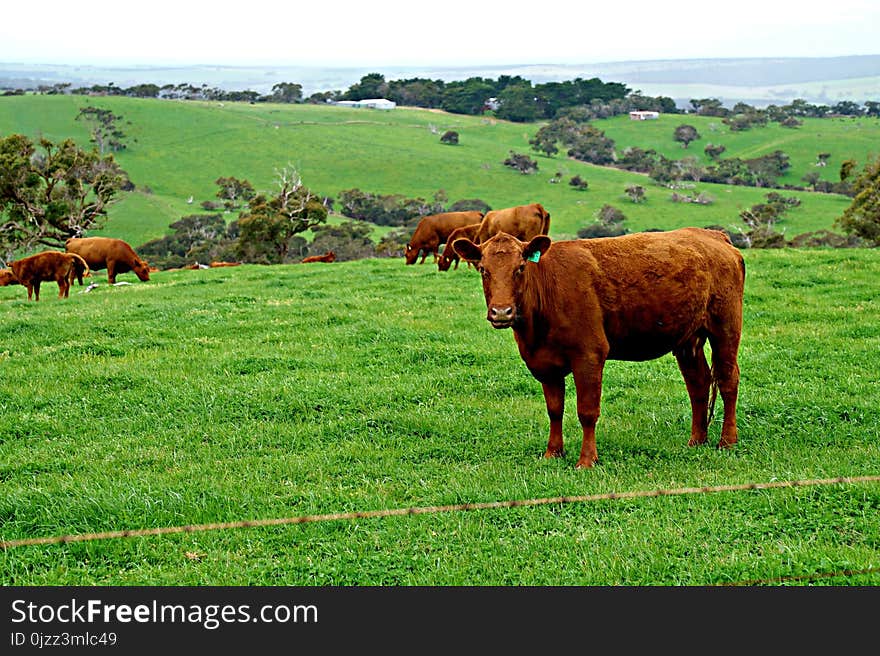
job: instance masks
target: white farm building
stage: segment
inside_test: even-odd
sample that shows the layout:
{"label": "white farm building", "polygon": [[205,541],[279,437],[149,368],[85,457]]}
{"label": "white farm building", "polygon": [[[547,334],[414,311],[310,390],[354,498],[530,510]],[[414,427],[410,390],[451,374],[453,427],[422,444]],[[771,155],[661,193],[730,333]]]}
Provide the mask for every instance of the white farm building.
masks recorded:
{"label": "white farm building", "polygon": [[358,108],[366,108],[386,110],[390,110],[396,108],[396,102],[382,98],[378,98],[376,99],[365,99],[354,101],[337,101],[332,104],[340,106]]}
{"label": "white farm building", "polygon": [[633,111],[629,112],[630,120],[655,120],[659,118],[659,112],[655,111],[650,111],[641,110],[637,111]]}

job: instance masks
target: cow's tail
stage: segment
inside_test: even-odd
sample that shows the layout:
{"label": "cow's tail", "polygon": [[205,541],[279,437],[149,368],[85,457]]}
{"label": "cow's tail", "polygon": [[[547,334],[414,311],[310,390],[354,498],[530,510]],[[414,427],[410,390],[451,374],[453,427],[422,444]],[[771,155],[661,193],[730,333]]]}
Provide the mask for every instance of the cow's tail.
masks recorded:
{"label": "cow's tail", "polygon": [[714,362],[710,368],[711,387],[710,392],[710,398],[708,408],[708,414],[707,425],[711,423],[714,414],[714,410],[718,392],[718,381],[715,375],[715,368]]}
{"label": "cow's tail", "polygon": [[74,276],[78,281],[81,287],[83,283],[83,277],[90,275],[90,270],[88,264],[83,257],[75,253],[69,253],[73,259],[73,265],[70,278],[70,284],[73,284]]}

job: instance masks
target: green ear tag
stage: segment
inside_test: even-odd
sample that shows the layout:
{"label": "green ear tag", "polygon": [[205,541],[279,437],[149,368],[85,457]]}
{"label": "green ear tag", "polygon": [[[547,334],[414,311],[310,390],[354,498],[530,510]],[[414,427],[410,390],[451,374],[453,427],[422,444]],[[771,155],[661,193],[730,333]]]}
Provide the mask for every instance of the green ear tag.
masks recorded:
{"label": "green ear tag", "polygon": [[536,251],[530,255],[527,259],[529,261],[537,263],[540,259],[541,253],[540,251]]}

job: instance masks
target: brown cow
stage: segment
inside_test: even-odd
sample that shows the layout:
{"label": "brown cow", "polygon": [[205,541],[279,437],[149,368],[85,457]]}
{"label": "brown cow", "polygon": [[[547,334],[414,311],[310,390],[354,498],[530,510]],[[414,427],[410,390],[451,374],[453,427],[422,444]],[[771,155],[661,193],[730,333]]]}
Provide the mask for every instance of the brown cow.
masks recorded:
{"label": "brown cow", "polygon": [[80,255],[58,251],[45,251],[10,263],[13,274],[20,284],[26,287],[29,300],[39,301],[41,282],[55,280],[59,288],[59,299],[69,297],[69,289],[78,271],[87,274],[89,269],[87,264]]}
{"label": "brown cow", "polygon": [[[475,223],[470,225],[455,229],[449,236],[443,251],[438,258],[437,263],[439,271],[448,271],[452,263],[456,263],[454,269],[458,269],[460,257],[451,245],[456,239],[460,238],[475,239],[481,223]],[[471,267],[471,262],[467,264]]]}
{"label": "brown cow", "polygon": [[4,286],[20,284],[11,269],[0,269],[0,286]]}
{"label": "brown cow", "polygon": [[550,215],[540,203],[531,204],[489,211],[483,218],[475,243],[483,243],[499,232],[504,232],[524,241],[528,241],[538,235],[545,235],[549,234]]}
{"label": "brown cow", "polygon": [[[487,318],[495,328],[512,328],[520,354],[532,374],[542,385],[551,427],[545,457],[563,456],[562,429],[565,377],[572,372],[577,392],[577,412],[584,434],[577,468],[590,467],[598,460],[594,431],[599,416],[602,374],[606,360],[645,361],[673,352],[685,381],[692,408],[691,446],[705,443],[715,393],[720,390],[725,409],[719,447],[730,447],[737,442],[736,407],[739,378],[737,356],[741,333],[745,268],[743,258],[723,232],[696,228],[686,228],[667,232],[633,234],[619,237],[552,242],[544,235],[525,243],[502,233],[479,246],[468,240],[456,240],[453,245],[462,258],[478,262],[488,309]],[[707,363],[703,349],[707,338],[711,346],[712,368]]]}
{"label": "brown cow", "polygon": [[420,251],[422,255],[420,264],[424,263],[428,254],[433,253],[435,262],[438,258],[439,247],[446,243],[451,232],[457,228],[480,222],[483,218],[483,213],[478,211],[463,211],[461,212],[449,212],[430,215],[424,217],[420,220],[414,233],[405,249],[405,263],[409,265],[414,264],[420,255]]}
{"label": "brown cow", "polygon": [[[149,265],[138,257],[130,245],[121,239],[102,237],[89,237],[87,238],[71,238],[66,241],[66,250],[81,255],[92,270],[108,269],[108,284],[116,284],[116,275],[130,271],[134,272],[141,281],[149,281]],[[78,281],[82,286],[82,277],[78,275]]]}
{"label": "brown cow", "polygon": [[335,252],[331,250],[332,251],[328,251],[322,255],[310,256],[304,258],[301,262],[304,263],[321,262],[325,262],[330,263],[335,261],[336,257]]}

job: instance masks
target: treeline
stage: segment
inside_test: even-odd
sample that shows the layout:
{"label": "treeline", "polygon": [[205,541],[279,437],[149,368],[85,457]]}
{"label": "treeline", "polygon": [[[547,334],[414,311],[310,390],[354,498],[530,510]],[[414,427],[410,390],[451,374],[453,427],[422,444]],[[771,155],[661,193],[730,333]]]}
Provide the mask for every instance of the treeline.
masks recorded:
{"label": "treeline", "polygon": [[[285,82],[274,85],[270,94],[261,94],[255,91],[227,91],[206,85],[196,86],[188,83],[159,85],[141,84],[126,88],[111,84],[76,88],[68,83],[37,87],[36,92],[45,94],[112,95],[131,97],[188,100],[301,103],[321,103],[382,97],[402,105],[441,110],[459,114],[478,115],[491,111],[500,119],[522,122],[553,118],[566,109],[581,107],[596,117],[637,109],[679,113],[673,99],[666,97],[650,97],[631,93],[627,85],[616,82],[604,82],[597,78],[535,84],[519,76],[502,75],[495,79],[472,77],[465,80],[448,82],[438,79],[416,78],[386,81],[381,73],[370,73],[346,90],[317,92],[305,98],[300,84]],[[22,89],[7,91],[6,95],[24,94]]]}
{"label": "treeline", "polygon": [[[786,105],[770,105],[762,110],[741,102],[728,109],[718,98],[691,98],[689,109],[678,108],[673,99],[665,96],[652,97],[632,92],[625,84],[592,78],[534,84],[521,76],[502,75],[495,79],[476,77],[451,82],[421,77],[388,81],[382,73],[369,73],[345,90],[320,91],[304,97],[301,84],[289,82],[276,83],[268,95],[250,90],[229,91],[203,84],[199,86],[186,83],[160,85],[149,83],[120,87],[112,84],[73,88],[70,82],[39,86],[34,90],[43,94],[116,95],[129,97],[261,103],[265,102],[318,104],[343,100],[361,100],[371,98],[386,98],[400,105],[443,110],[457,114],[479,115],[491,111],[497,118],[519,122],[553,119],[565,116],[578,120],[605,118],[635,110],[650,110],[670,114],[687,113],[718,117],[734,132],[776,120],[787,127],[796,127],[804,117],[821,118],[836,116],[880,116],[880,101],[870,101],[860,104],[846,99],[831,105],[813,104],[799,98]],[[3,95],[22,95],[25,89],[6,90]]]}

